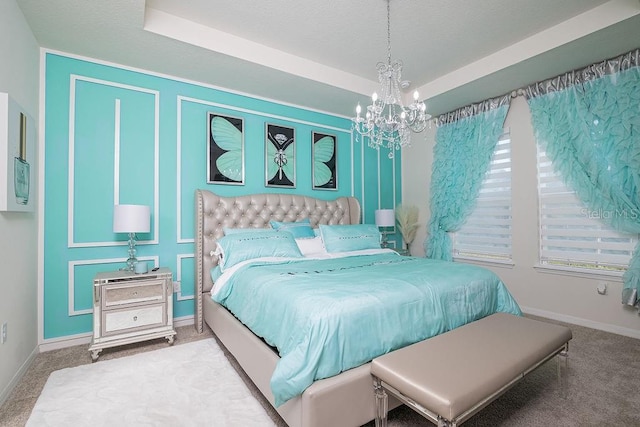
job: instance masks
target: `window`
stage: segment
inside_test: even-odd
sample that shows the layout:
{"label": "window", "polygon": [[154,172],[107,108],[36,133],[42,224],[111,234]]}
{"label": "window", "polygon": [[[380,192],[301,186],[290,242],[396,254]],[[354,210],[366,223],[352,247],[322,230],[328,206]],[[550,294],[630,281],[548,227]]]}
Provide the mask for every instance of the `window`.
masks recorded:
{"label": "window", "polygon": [[589,210],[577,197],[574,191],[564,184],[560,175],[554,171],[552,164],[543,149],[538,146],[538,179],[540,238],[540,263],[545,266],[551,266],[563,269],[587,272],[607,272],[621,275],[627,268],[634,248],[639,236],[619,232],[604,223],[601,218],[610,213]]}
{"label": "window", "polygon": [[481,187],[475,208],[461,229],[452,235],[453,241],[453,258],[502,262],[510,262],[512,258],[512,226],[511,203],[511,142],[508,129],[499,139],[487,173]]}

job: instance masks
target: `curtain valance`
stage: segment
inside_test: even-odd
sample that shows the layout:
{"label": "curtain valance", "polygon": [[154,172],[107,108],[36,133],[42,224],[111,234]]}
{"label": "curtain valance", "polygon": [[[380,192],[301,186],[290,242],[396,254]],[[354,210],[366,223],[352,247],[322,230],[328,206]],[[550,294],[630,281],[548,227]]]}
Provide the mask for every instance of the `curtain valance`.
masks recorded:
{"label": "curtain valance", "polygon": [[540,96],[565,89],[575,85],[578,85],[598,79],[608,75],[613,75],[629,69],[640,66],[640,49],[636,49],[616,57],[593,64],[581,69],[576,70],[545,80],[532,84],[525,88],[519,90],[518,92],[524,95],[527,100]]}
{"label": "curtain valance", "polygon": [[496,109],[505,105],[509,106],[512,96],[509,94],[505,94],[497,97],[488,99],[477,103],[471,104],[441,115],[435,119],[436,126],[440,126],[458,121],[462,119],[467,118]]}

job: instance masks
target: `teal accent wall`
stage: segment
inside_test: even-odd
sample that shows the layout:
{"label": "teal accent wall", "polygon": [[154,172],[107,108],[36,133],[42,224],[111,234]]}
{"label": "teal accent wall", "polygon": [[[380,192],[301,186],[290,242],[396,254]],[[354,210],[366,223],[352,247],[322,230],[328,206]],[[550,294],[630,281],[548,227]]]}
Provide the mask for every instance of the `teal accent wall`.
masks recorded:
{"label": "teal accent wall", "polygon": [[[53,53],[45,53],[44,202],[44,278],[43,301],[44,339],[50,339],[88,333],[92,330],[92,295],[93,277],[97,272],[118,270],[127,259],[126,236],[112,232],[113,205],[118,204],[142,204],[151,206],[151,232],[139,235],[137,256],[151,265],[169,267],[181,285],[181,293],[174,293],[174,318],[193,316],[194,262],[194,189],[205,188],[221,195],[238,195],[256,193],[293,193],[327,199],[343,196],[356,196],[363,206],[363,222],[374,223],[374,210],[380,208],[392,208],[401,202],[400,155],[389,161],[387,152],[370,149],[352,134],[349,119],[142,71],[107,65]],[[245,185],[207,184],[207,112],[242,118],[244,122]],[[265,123],[295,128],[296,188],[265,187]],[[312,190],[311,144],[313,131],[335,135],[337,139],[337,190]]]}

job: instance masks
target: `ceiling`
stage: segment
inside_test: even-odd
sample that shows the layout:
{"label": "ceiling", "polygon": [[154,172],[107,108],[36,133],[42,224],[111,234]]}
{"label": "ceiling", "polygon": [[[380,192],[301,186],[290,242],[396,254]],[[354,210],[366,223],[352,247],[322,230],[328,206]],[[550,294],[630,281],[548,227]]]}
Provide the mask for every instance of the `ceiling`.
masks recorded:
{"label": "ceiling", "polygon": [[[346,116],[353,116],[356,102],[366,104],[371,93],[377,89],[375,64],[387,58],[386,0],[270,0],[16,0],[40,45],[45,48],[203,83],[231,90]],[[419,90],[431,114],[440,114],[462,106],[506,93],[530,83],[621,54],[640,46],[640,0],[392,0],[391,5],[391,30],[392,58],[404,61],[403,78],[411,82],[408,91]]]}

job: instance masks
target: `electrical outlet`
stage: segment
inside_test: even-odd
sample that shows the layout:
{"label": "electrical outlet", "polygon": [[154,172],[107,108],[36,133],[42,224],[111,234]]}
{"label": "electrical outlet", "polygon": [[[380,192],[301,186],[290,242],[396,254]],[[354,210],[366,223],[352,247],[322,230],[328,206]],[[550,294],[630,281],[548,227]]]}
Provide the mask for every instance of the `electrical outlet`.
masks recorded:
{"label": "electrical outlet", "polygon": [[606,295],[607,293],[608,283],[606,282],[600,282],[597,287],[597,293],[601,295]]}
{"label": "electrical outlet", "polygon": [[6,322],[2,324],[2,326],[0,336],[0,344],[4,344],[7,340],[7,324]]}
{"label": "electrical outlet", "polygon": [[180,293],[181,289],[181,282],[177,281],[174,281],[173,284],[173,289],[174,293]]}

